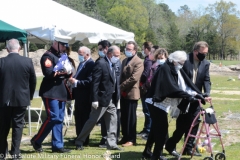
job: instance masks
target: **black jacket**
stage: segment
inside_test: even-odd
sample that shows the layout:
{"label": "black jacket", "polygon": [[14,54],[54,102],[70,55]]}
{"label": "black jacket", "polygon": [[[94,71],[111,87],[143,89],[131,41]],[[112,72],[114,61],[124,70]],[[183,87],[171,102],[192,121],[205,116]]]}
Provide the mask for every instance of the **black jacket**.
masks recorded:
{"label": "black jacket", "polygon": [[[186,92],[179,88],[178,83],[178,75],[173,64],[167,60],[164,64],[159,67],[156,72],[152,81],[152,83],[149,91],[147,95],[147,98],[153,98],[154,103],[155,102],[159,102],[163,101],[166,97],[173,98],[184,98],[182,99],[186,102],[183,103],[189,103],[188,100],[191,96]],[[190,88],[198,93],[200,93],[200,91],[198,89],[191,81],[182,69],[180,69],[180,71],[182,75],[185,82]]]}
{"label": "black jacket", "polygon": [[[92,76],[92,72],[94,65],[94,61],[90,58],[84,65],[81,70],[75,78],[78,80],[76,88],[73,88],[73,97],[75,100],[75,105],[78,106],[83,106],[91,104],[91,100],[90,98],[91,94]],[[78,67],[79,69],[81,62]]]}
{"label": "black jacket", "polygon": [[60,57],[60,56],[55,49],[51,47],[46,53],[44,53],[40,61],[41,66],[44,77],[41,84],[39,92],[39,96],[46,98],[52,99],[56,99],[61,101],[65,101],[69,99],[70,99],[70,92],[68,92],[65,82],[65,78],[69,78],[71,76],[69,75],[57,75],[54,77],[55,72],[53,70],[54,67],[57,63]]}
{"label": "black jacket", "polygon": [[25,57],[21,56],[17,53],[11,53],[7,56],[3,58],[0,58],[0,107],[7,106],[26,106],[30,105],[30,100],[32,100],[34,93],[36,85],[36,77],[32,61],[30,58]]}
{"label": "black jacket", "polygon": [[101,58],[97,61],[95,63],[92,73],[92,93],[91,91],[92,98],[92,102],[99,102],[99,107],[108,107],[109,104],[112,98],[112,96],[115,91],[115,80],[114,76],[111,71],[109,63],[106,57],[102,58]]}
{"label": "black jacket", "polygon": [[[203,89],[205,94],[206,93],[210,95],[211,85],[209,73],[209,68],[210,64],[207,60],[203,59],[205,60],[199,62],[199,65],[196,80],[195,84],[201,92]],[[188,76],[192,81],[193,77],[193,70],[194,66],[193,57],[193,53],[191,53],[188,55],[188,59],[185,62],[183,68],[183,69]]]}
{"label": "black jacket", "polygon": [[122,65],[120,60],[118,60],[114,65],[115,72],[116,78],[116,86],[115,84],[116,89],[115,87],[116,92],[114,92],[113,97],[114,102],[113,102],[117,107],[117,104],[120,98],[120,85],[121,71]]}
{"label": "black jacket", "polygon": [[144,69],[140,79],[140,83],[146,83],[147,79],[149,76],[151,69],[152,64],[153,66],[153,61],[149,59],[149,56],[146,56],[144,60]]}
{"label": "black jacket", "polygon": [[[203,89],[204,91],[204,93],[208,94],[210,97],[211,81],[210,83],[209,68],[210,64],[207,60],[203,59],[205,60],[199,62],[198,70],[195,84],[198,89],[202,92]],[[194,62],[193,53],[191,53],[188,55],[188,59],[185,62],[183,68],[183,69],[187,75],[191,80],[192,82],[193,78],[193,74]],[[192,113],[196,114],[196,110],[200,109],[199,108],[199,104],[196,102],[194,103],[192,103],[189,109],[189,112]],[[180,108],[186,108],[182,106],[185,106],[188,104],[182,104]]]}

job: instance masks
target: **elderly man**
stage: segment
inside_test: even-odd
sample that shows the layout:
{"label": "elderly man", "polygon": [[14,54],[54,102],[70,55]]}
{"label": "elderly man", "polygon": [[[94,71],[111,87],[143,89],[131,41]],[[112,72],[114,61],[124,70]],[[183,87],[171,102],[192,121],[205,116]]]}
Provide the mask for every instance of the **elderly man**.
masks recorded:
{"label": "elderly man", "polygon": [[[116,86],[117,92],[114,93],[115,99],[116,97],[116,102],[114,104],[117,108],[117,139],[117,141],[120,135],[120,82],[121,68],[120,53],[120,49],[119,47],[114,45],[114,46],[110,47],[113,48],[113,58],[112,56],[111,60],[113,64],[116,75]],[[100,148],[104,148],[108,147],[106,145],[105,139],[107,138],[107,134],[105,122],[103,118],[101,119],[104,121],[101,121],[101,133],[103,138],[102,139],[99,145]]]}
{"label": "elderly man", "polygon": [[121,96],[120,106],[121,114],[121,119],[122,133],[123,137],[119,143],[124,147],[131,146],[136,143],[136,126],[137,120],[136,113],[137,103],[140,98],[139,83],[143,70],[143,63],[141,59],[136,55],[137,51],[137,46],[136,42],[132,41],[129,41],[126,45],[125,52],[126,58],[123,60],[122,65],[121,78],[120,82]]}
{"label": "elderly man", "polygon": [[20,47],[19,43],[17,39],[12,39],[8,41],[7,40],[7,44],[6,48],[9,53],[6,57],[0,59],[0,155],[1,155],[0,159],[4,159],[6,156],[6,152],[8,144],[7,143],[7,137],[12,123],[12,133],[11,154],[13,159],[21,158],[20,147],[24,122],[23,120],[25,116],[26,107],[30,105],[30,100],[32,100],[36,85],[36,77],[32,61],[30,58],[20,56],[19,53]]}
{"label": "elderly man", "polygon": [[[75,100],[75,117],[76,133],[77,137],[80,134],[85,123],[88,120],[91,109],[91,99],[90,101],[91,94],[92,72],[94,64],[94,62],[91,57],[91,53],[90,49],[84,46],[79,48],[78,53],[79,60],[80,64],[79,65],[76,73],[73,78],[69,78],[69,82],[71,82],[74,88],[73,89],[73,97]],[[85,141],[84,145],[88,145],[89,141],[89,136],[88,136]]]}
{"label": "elderly man", "polygon": [[31,143],[34,149],[38,152],[43,152],[42,143],[49,133],[52,131],[52,152],[59,152],[61,153],[70,152],[70,150],[64,148],[63,133],[62,134],[65,106],[66,102],[70,96],[70,94],[67,89],[64,81],[71,76],[67,73],[63,72],[54,72],[54,68],[58,63],[62,54],[66,51],[66,46],[68,46],[68,41],[71,40],[71,37],[64,36],[58,35],[60,36],[55,36],[55,40],[52,45],[50,49],[44,53],[40,61],[42,70],[44,77],[41,84],[39,94],[41,96],[44,103],[47,116],[46,120],[44,122],[36,135],[31,139]]}
{"label": "elderly man", "polygon": [[89,134],[92,130],[98,120],[103,116],[104,118],[107,130],[107,149],[112,150],[121,150],[116,143],[117,121],[116,108],[114,104],[117,100],[114,95],[115,92],[117,92],[116,87],[116,74],[113,66],[113,62],[112,57],[113,57],[114,47],[109,47],[107,54],[104,58],[101,58],[97,61],[95,63],[92,74],[92,88],[91,92],[92,102],[92,109],[89,118],[85,124],[80,134],[75,142],[77,150],[83,150],[83,144]]}

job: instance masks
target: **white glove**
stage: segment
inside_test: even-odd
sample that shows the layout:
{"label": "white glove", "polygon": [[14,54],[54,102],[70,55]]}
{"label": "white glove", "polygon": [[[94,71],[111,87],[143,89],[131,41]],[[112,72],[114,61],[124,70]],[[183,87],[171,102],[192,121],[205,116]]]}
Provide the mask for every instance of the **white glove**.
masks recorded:
{"label": "white glove", "polygon": [[92,102],[92,107],[96,109],[97,109],[99,105],[98,102]]}
{"label": "white glove", "polygon": [[70,61],[68,59],[66,60],[65,61],[63,65],[64,69],[67,74],[71,74],[72,72],[73,67]]}

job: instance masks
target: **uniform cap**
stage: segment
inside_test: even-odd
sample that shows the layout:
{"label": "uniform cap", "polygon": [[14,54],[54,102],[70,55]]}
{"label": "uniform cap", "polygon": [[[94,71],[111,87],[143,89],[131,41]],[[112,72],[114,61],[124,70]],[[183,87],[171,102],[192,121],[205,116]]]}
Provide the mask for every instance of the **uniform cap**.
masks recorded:
{"label": "uniform cap", "polygon": [[68,47],[68,43],[72,38],[68,36],[59,35],[55,35],[55,41],[59,42],[60,43],[66,47]]}

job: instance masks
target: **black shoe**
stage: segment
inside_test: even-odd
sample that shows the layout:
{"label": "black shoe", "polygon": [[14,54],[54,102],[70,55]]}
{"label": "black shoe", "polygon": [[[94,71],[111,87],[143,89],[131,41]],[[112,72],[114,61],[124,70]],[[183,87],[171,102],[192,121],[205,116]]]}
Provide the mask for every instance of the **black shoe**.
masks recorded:
{"label": "black shoe", "polygon": [[147,140],[148,138],[148,134],[146,134],[142,136],[142,139]]}
{"label": "black shoe", "polygon": [[175,157],[177,158],[181,155],[176,151],[175,150],[170,153],[168,153]]}
{"label": "black shoe", "polygon": [[37,145],[35,141],[32,139],[30,140],[31,144],[36,152],[43,152],[43,150],[41,145]]}
{"label": "black shoe", "polygon": [[148,133],[142,130],[142,131],[137,134],[137,136],[141,137],[145,135],[148,135]]}
{"label": "black shoe", "polygon": [[76,150],[84,150],[83,146],[81,145],[76,145]]}
{"label": "black shoe", "polygon": [[[183,155],[190,155],[191,156],[192,155],[192,151],[190,150],[185,150],[183,153]],[[203,156],[199,153],[198,153],[195,151],[193,155],[194,156]]]}
{"label": "black shoe", "polygon": [[109,150],[117,150],[122,151],[123,149],[117,146],[110,148],[106,148]]}
{"label": "black shoe", "polygon": [[104,138],[102,138],[98,145],[102,145],[106,144],[106,139]]}
{"label": "black shoe", "polygon": [[58,149],[52,149],[52,153],[56,152],[59,153],[68,153],[72,151],[70,149],[60,148]]}
{"label": "black shoe", "polygon": [[142,154],[142,158],[145,159],[147,159],[152,157],[152,153],[150,152],[144,151]]}

